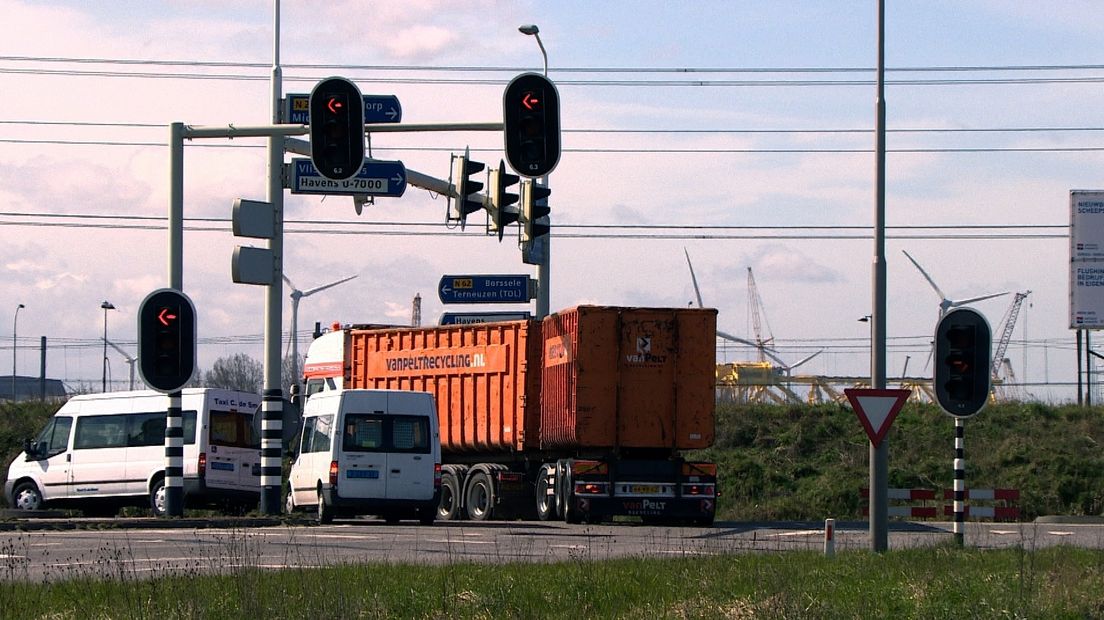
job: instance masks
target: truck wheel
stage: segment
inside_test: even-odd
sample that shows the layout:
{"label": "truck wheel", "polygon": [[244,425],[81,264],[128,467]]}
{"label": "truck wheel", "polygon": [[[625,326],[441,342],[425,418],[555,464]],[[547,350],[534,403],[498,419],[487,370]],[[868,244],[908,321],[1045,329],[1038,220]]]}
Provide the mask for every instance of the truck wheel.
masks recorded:
{"label": "truck wheel", "polygon": [[467,488],[466,499],[467,514],[470,520],[477,521],[485,521],[491,519],[495,500],[493,485],[487,473],[480,471],[471,475]]}
{"label": "truck wheel", "polygon": [[317,513],[317,521],[321,524],[327,524],[333,522],[333,510],[326,503],[323,495],[321,491],[318,492]]}
{"label": "truck wheel", "polygon": [[14,503],[14,507],[21,510],[34,511],[42,509],[43,505],[42,495],[35,484],[29,481],[25,481],[16,486],[13,493]]}
{"label": "truck wheel", "polygon": [[453,471],[446,471],[442,474],[441,489],[441,493],[437,511],[437,518],[444,520],[458,520],[461,518],[459,480]]}
{"label": "truck wheel", "polygon": [[554,519],[557,513],[556,498],[554,482],[550,482],[550,478],[554,479],[555,473],[554,465],[543,465],[539,473],[535,484],[536,504],[537,517],[542,521],[548,521]]}

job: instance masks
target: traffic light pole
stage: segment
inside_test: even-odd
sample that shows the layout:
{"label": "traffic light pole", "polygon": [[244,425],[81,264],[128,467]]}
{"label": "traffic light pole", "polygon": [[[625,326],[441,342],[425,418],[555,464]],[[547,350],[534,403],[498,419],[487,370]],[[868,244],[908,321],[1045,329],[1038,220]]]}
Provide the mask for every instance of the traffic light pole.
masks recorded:
{"label": "traffic light pole", "polygon": [[[535,271],[535,275],[537,282],[536,315],[538,319],[548,316],[550,312],[550,243],[551,229],[548,233],[538,238],[539,246],[539,256]],[[539,187],[549,188],[548,175],[538,180]],[[549,214],[549,223],[551,228],[551,218]]]}
{"label": "traffic light pole", "polygon": [[[871,387],[875,389],[886,389],[886,295],[887,275],[885,255],[885,155],[886,151],[885,124],[886,110],[884,84],[884,0],[878,0],[876,127],[876,181],[875,242],[873,262],[873,305],[871,313]],[[876,448],[872,442],[869,447],[869,494],[870,518],[869,529],[872,551],[884,553],[888,548],[888,439],[884,439]]]}
{"label": "traffic light pole", "polygon": [[[169,248],[168,272],[169,288],[182,291],[183,257],[183,154],[184,124],[173,122],[170,126],[170,160]],[[169,402],[166,414],[165,446],[164,515],[174,517],[183,516],[183,443],[182,420],[182,393],[178,390],[168,394]]]}
{"label": "traffic light pole", "polygon": [[[264,382],[262,398],[261,439],[261,484],[260,511],[267,515],[279,514],[281,510],[283,397],[281,382],[282,367],[280,353],[282,336],[283,268],[283,201],[284,195],[282,179],[284,148],[282,135],[269,135],[268,140],[268,185],[266,195],[273,212],[273,233],[268,243],[273,259],[273,274],[271,283],[266,287],[264,339]],[[271,120],[274,125],[280,122],[280,102],[282,94],[282,75],[279,57],[280,9],[277,0],[274,15],[274,47],[271,80]]]}

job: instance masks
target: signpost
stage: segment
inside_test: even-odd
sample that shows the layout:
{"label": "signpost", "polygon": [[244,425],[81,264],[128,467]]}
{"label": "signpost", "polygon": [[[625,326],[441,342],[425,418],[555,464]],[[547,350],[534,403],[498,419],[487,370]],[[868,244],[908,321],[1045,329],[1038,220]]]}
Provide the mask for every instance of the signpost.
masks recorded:
{"label": "signpost", "polygon": [[[402,116],[401,106],[397,96],[391,95],[362,95],[364,106],[364,120],[365,124],[390,123],[400,123]],[[283,122],[287,124],[309,124],[309,94],[288,94],[285,99]]]}
{"label": "signpost", "polygon": [[446,312],[442,314],[439,323],[441,325],[457,325],[478,324],[492,322],[509,321],[528,320],[532,318],[531,312],[518,312],[502,311],[500,312],[458,313],[450,312]]}
{"label": "signpost", "polygon": [[393,161],[365,159],[360,171],[353,177],[340,181],[333,180],[323,177],[308,158],[294,158],[291,165],[292,169],[290,191],[297,194],[350,195],[363,195],[393,197],[401,197],[406,190],[406,170],[402,161]]}
{"label": "signpost", "polygon": [[532,298],[532,281],[529,275],[446,275],[441,278],[438,289],[439,298],[442,303],[528,303]]}

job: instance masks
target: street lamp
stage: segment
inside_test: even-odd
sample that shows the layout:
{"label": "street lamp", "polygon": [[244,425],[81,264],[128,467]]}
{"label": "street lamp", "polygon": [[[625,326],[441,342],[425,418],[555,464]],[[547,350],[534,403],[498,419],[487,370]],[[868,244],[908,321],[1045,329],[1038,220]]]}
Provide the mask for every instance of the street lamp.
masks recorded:
{"label": "street lamp", "polygon": [[103,369],[102,374],[102,392],[106,392],[107,353],[107,311],[116,309],[114,305],[105,300],[102,303],[100,307],[104,310],[103,333],[103,354],[102,365]]}
{"label": "street lamp", "polygon": [[548,60],[547,55],[539,34],[539,29],[537,25],[533,24],[527,24],[519,27],[518,31],[526,35],[530,35],[535,37],[543,57],[544,63],[544,74],[546,78],[548,74]]}
{"label": "street lamp", "polygon": [[17,385],[16,376],[16,352],[17,330],[17,325],[19,310],[25,308],[24,304],[21,303],[17,305],[13,321],[13,354],[12,377],[12,391],[11,396],[12,402],[16,402],[16,389]]}
{"label": "street lamp", "polygon": [[[537,317],[548,316],[550,309],[550,233],[542,236],[537,247],[539,254],[536,267],[536,272],[538,287],[536,303]],[[543,57],[544,75],[547,79],[548,71],[548,57],[544,46],[539,34],[539,27],[534,24],[523,24],[518,29],[520,33],[535,37]],[[538,180],[538,185],[546,188],[549,187],[549,179],[546,175]]]}

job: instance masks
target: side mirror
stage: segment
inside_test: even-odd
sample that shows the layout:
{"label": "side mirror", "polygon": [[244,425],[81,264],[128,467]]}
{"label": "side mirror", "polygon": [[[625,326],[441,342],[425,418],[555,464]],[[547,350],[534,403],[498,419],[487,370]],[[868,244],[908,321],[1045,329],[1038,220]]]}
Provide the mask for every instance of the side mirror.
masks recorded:
{"label": "side mirror", "polygon": [[26,455],[25,461],[35,461],[41,459],[41,454],[39,450],[41,444],[37,444],[31,439],[26,439],[23,443],[23,450]]}

